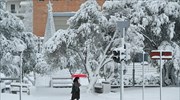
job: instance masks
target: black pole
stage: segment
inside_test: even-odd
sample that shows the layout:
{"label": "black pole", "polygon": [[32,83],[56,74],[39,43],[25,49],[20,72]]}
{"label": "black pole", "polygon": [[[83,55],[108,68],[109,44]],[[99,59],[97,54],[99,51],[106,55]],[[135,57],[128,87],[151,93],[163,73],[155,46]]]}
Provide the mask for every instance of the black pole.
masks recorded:
{"label": "black pole", "polygon": [[133,74],[132,72],[133,76],[133,86],[135,86],[135,63],[133,61]]}

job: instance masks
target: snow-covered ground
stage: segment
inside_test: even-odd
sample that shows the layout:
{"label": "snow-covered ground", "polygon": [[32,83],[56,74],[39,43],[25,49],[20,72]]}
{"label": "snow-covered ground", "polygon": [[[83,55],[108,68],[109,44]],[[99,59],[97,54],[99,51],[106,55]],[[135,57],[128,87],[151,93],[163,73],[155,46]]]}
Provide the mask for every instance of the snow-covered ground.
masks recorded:
{"label": "snow-covered ground", "polygon": [[[37,88],[32,88],[31,90],[31,94],[29,95],[23,94],[22,99],[23,100],[70,100],[71,94],[70,95],[71,89],[69,88],[55,88],[43,87],[39,87]],[[81,87],[81,100],[120,100],[120,96],[119,89],[115,92],[113,92],[106,94],[96,94],[86,93],[85,90],[86,90],[85,87]],[[162,100],[180,100],[180,93],[179,91],[180,89],[176,87],[163,87]],[[142,100],[142,88],[138,88],[140,87],[136,88],[125,88],[124,97],[125,97],[124,100]],[[145,100],[160,100],[159,97],[159,87],[153,87],[149,88],[145,88]],[[19,95],[17,94],[11,94],[3,93],[2,95],[1,93],[1,98],[0,100],[19,100]]]}

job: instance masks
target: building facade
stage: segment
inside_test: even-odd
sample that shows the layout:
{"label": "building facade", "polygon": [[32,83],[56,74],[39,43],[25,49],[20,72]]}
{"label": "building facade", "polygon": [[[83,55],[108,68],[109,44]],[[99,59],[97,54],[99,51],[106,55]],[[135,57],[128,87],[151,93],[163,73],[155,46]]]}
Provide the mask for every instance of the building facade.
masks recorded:
{"label": "building facade", "polygon": [[5,8],[6,10],[12,13],[21,19],[24,19],[24,16],[26,11],[25,7],[28,5],[32,4],[32,1],[30,0],[5,0],[6,7]]}
{"label": "building facade", "polygon": [[[49,1],[51,1],[53,9],[53,14],[55,25],[55,29],[57,30],[61,28],[61,29],[65,29],[69,26],[66,23],[69,18],[74,15],[76,11],[81,7],[79,6],[87,0],[33,0],[33,32],[36,36],[43,37],[45,32],[45,30],[47,19],[47,13],[48,9],[47,5]],[[105,0],[97,0],[100,6],[101,5],[103,4]]]}

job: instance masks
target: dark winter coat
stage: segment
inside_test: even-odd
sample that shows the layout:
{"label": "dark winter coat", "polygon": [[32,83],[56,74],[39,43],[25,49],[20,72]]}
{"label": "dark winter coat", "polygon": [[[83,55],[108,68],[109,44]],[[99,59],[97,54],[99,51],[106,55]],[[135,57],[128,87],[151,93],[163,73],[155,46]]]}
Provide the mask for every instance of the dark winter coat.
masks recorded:
{"label": "dark winter coat", "polygon": [[80,83],[76,82],[74,82],[72,88],[72,92],[71,90],[72,95],[71,100],[77,99],[78,100],[80,99],[80,90],[79,86],[80,88]]}

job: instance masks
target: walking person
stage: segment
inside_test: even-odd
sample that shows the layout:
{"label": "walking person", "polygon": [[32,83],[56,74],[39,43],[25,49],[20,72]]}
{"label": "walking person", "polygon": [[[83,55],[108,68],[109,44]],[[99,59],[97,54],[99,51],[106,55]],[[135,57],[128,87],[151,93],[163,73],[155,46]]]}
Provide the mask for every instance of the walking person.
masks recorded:
{"label": "walking person", "polygon": [[79,77],[75,77],[75,79],[73,81],[72,92],[71,90],[72,95],[71,100],[76,100],[74,99],[79,100],[80,98],[80,88],[79,87],[81,86],[79,82]]}

